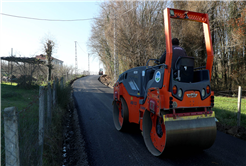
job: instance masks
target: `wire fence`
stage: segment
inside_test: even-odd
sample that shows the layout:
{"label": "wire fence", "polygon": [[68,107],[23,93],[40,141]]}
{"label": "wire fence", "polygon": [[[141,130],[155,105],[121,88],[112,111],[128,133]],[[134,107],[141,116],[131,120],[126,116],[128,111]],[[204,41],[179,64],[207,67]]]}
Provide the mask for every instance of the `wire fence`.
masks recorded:
{"label": "wire fence", "polygon": [[2,109],[1,130],[1,166],[24,166],[43,165],[43,159],[44,135],[47,134],[49,128],[52,123],[52,116],[53,110],[55,110],[57,106],[57,88],[59,85],[62,89],[65,83],[75,78],[76,77],[68,74],[66,81],[63,77],[54,81],[52,87],[49,82],[46,87],[42,86],[39,87],[39,95],[35,96],[31,102],[27,105],[25,109],[19,110],[15,106]]}
{"label": "wire fence", "polygon": [[[214,92],[216,96],[232,97],[237,97],[238,95],[238,91],[236,88],[235,90],[221,91],[216,91]],[[246,98],[246,90],[242,90],[241,93],[242,91],[242,98]]]}

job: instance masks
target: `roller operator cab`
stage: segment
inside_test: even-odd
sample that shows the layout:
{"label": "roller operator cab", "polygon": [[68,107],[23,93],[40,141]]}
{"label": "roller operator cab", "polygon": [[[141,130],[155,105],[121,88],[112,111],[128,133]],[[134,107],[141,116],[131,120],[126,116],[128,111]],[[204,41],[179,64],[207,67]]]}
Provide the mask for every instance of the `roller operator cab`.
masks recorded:
{"label": "roller operator cab", "polygon": [[[121,74],[114,86],[113,105],[113,118],[116,129],[120,131],[130,129],[132,123],[139,124],[147,149],[155,156],[159,156],[167,149],[185,147],[199,149],[206,149],[212,146],[216,137],[216,130],[215,115],[211,108],[214,106],[214,93],[211,89],[210,83],[211,77],[213,58],[213,52],[209,25],[208,14],[168,8],[164,10],[164,26],[166,42],[166,60],[165,64],[157,64],[154,66],[148,66],[149,61],[155,59],[150,59],[145,66],[130,69]],[[170,18],[201,22],[203,25],[204,36],[207,54],[207,62],[205,66],[194,68],[194,57],[179,57],[176,62],[172,63],[172,58],[171,27]]]}

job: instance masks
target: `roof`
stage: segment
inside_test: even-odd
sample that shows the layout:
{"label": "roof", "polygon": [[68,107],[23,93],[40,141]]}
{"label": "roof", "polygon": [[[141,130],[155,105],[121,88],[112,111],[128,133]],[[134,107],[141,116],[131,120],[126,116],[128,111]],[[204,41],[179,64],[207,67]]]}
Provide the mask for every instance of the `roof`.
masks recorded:
{"label": "roof", "polygon": [[40,64],[44,63],[44,62],[40,60],[35,58],[23,57],[18,57],[10,56],[8,57],[1,57],[1,60],[4,60],[14,62],[18,62],[29,63],[36,64]]}
{"label": "roof", "polygon": [[[42,54],[38,55],[37,54],[36,58],[42,60],[42,61],[46,61],[46,56]],[[63,61],[53,57],[51,57],[52,59],[53,61],[53,59],[56,60],[63,62]]]}
{"label": "roof", "polygon": [[46,56],[45,56],[42,54],[38,55],[36,55],[36,59],[39,59],[45,61],[46,60]]}

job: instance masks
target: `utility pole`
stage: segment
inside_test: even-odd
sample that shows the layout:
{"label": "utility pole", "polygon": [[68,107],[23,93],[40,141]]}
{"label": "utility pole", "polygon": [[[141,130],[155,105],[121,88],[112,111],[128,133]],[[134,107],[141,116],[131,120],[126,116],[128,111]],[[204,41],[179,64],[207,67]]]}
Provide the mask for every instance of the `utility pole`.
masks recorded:
{"label": "utility pole", "polygon": [[117,66],[118,56],[116,54],[116,18],[115,9],[114,11],[114,82],[116,82],[118,73],[118,64]]}
{"label": "utility pole", "polygon": [[89,58],[90,54],[88,52],[88,72],[90,76],[90,63]]}
{"label": "utility pole", "polygon": [[[12,61],[11,62],[11,76],[10,74],[11,86],[12,84],[12,72],[13,68]],[[13,48],[11,48],[11,57],[13,57]]]}
{"label": "utility pole", "polygon": [[76,40],[75,42],[75,75],[77,75],[77,67],[78,69],[77,62],[77,51]]}

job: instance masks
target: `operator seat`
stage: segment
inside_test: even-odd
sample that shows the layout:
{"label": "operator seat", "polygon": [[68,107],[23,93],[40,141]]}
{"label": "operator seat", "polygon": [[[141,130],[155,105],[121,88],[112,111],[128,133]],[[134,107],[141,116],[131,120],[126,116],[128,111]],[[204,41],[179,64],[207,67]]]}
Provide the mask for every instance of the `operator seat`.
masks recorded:
{"label": "operator seat", "polygon": [[144,89],[146,89],[147,84],[153,77],[154,73],[157,68],[155,67],[151,67],[153,68],[149,68],[145,70],[145,76],[144,85]]}
{"label": "operator seat", "polygon": [[[147,71],[148,70],[150,71],[145,74],[147,74],[146,83],[144,89],[144,99],[140,99],[139,102],[140,104],[144,104],[147,97],[147,93],[149,88],[153,87],[162,88],[164,77],[163,79],[164,73],[164,68],[154,67],[150,69],[145,70]],[[159,74],[159,80],[155,79],[156,75],[158,77]]]}
{"label": "operator seat", "polygon": [[181,82],[193,82],[194,68],[194,58],[192,57],[179,57],[176,62],[174,68],[174,79],[175,79]]}

